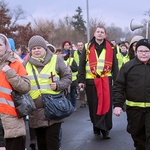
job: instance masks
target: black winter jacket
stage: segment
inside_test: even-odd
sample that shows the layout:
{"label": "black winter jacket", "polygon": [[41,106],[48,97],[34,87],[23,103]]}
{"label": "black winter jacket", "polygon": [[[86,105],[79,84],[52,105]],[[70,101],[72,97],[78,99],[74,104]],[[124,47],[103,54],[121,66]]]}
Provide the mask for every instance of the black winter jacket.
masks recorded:
{"label": "black winter jacket", "polygon": [[145,64],[139,60],[138,59],[136,56],[135,58],[123,65],[119,72],[113,87],[113,95],[114,107],[123,107],[123,106],[125,99],[135,102],[150,102],[150,59],[147,64]]}

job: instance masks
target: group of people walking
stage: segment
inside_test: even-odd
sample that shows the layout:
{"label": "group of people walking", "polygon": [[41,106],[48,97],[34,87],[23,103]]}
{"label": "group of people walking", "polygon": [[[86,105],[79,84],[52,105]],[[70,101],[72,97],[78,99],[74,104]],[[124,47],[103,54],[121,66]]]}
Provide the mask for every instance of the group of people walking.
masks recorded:
{"label": "group of people walking", "polygon": [[[67,91],[66,94],[74,107],[74,111],[76,111],[76,100],[78,95],[80,100],[81,108],[88,106],[90,119],[92,123],[93,134],[101,136],[106,140],[111,138],[110,133],[112,126],[112,111],[116,116],[120,116],[125,102],[126,104],[127,122],[128,120],[127,130],[132,136],[136,150],[150,150],[150,130],[149,120],[150,112],[150,83],[150,79],[149,75],[150,67],[150,41],[140,36],[135,36],[131,41],[128,48],[124,43],[119,47],[108,41],[106,29],[102,26],[98,26],[95,31],[92,39],[84,45],[83,42],[77,42],[77,51],[71,50],[71,42],[66,40],[62,44],[62,50],[58,53],[55,51],[51,52],[48,48],[46,41],[43,37],[38,35],[31,37],[28,43],[29,52],[26,59],[21,63],[12,53],[8,38],[4,35],[0,33],[0,79],[1,77],[0,89],[0,150],[17,150],[15,149],[25,150],[25,137],[26,133],[25,129],[24,118],[18,118],[11,93],[13,89],[22,94],[29,92],[35,104],[36,108],[29,116],[29,122],[30,130],[34,132],[37,142],[38,150],[59,150],[61,145],[61,125],[63,121],[57,119],[47,120],[44,114],[44,107],[41,94],[57,94],[63,91]],[[35,78],[36,76],[40,86],[40,90],[37,84]],[[22,52],[19,57],[24,58],[25,56]],[[121,59],[122,56],[126,56],[126,59]],[[18,54],[21,51],[17,50]],[[33,72],[34,68],[35,75]]]}

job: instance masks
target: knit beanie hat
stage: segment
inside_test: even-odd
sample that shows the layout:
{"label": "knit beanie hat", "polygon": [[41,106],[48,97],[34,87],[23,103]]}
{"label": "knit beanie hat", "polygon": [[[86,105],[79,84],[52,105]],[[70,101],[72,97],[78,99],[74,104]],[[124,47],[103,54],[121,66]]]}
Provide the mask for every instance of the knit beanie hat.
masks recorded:
{"label": "knit beanie hat", "polygon": [[40,46],[44,48],[46,51],[47,47],[46,42],[44,38],[38,35],[34,35],[36,36],[32,36],[29,41],[28,43],[28,47],[30,51],[33,47],[37,46]]}
{"label": "knit beanie hat", "polygon": [[150,40],[148,39],[142,39],[138,41],[136,45],[136,51],[138,47],[141,46],[146,46],[149,50],[150,48]]}

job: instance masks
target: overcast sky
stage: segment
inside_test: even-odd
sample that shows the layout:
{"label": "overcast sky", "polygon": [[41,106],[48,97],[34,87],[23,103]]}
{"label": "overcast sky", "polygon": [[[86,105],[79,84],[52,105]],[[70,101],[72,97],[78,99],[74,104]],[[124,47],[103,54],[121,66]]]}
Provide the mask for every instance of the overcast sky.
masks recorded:
{"label": "overcast sky", "polygon": [[[100,20],[104,21],[107,25],[111,25],[113,23],[117,26],[124,28],[130,26],[130,23],[132,19],[136,19],[135,20],[140,22],[143,18],[148,18],[143,14],[150,9],[150,0],[141,0],[143,1],[135,0],[88,0],[89,6],[89,18],[97,18]],[[18,5],[22,7],[22,8],[26,13],[28,20],[31,19],[31,16],[35,18],[47,18],[52,19],[57,21],[60,18],[67,16],[67,15],[71,17],[72,16],[76,13],[75,11],[79,5],[81,7],[85,21],[86,21],[87,17],[87,10],[86,8],[87,0],[6,0],[8,3],[9,8],[13,8]]]}

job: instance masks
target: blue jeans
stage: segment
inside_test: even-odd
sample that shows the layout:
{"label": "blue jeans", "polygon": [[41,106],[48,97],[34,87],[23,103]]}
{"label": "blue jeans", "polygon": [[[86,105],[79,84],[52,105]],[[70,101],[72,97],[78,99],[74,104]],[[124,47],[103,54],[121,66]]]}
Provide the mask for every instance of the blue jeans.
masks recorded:
{"label": "blue jeans", "polygon": [[74,108],[76,107],[76,86],[71,86],[70,89],[70,100]]}

